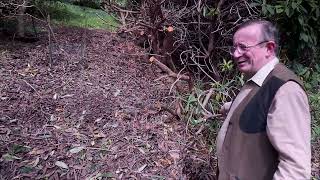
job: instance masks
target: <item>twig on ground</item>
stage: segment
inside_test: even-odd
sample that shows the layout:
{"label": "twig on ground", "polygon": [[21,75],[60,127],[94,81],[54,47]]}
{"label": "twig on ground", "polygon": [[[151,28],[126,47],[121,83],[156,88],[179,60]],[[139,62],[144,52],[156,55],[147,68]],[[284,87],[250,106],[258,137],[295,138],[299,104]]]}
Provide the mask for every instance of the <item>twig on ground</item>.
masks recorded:
{"label": "twig on ground", "polygon": [[41,98],[41,96],[35,88],[29,83],[25,80],[21,80],[23,81],[30,87],[34,90],[37,95]]}

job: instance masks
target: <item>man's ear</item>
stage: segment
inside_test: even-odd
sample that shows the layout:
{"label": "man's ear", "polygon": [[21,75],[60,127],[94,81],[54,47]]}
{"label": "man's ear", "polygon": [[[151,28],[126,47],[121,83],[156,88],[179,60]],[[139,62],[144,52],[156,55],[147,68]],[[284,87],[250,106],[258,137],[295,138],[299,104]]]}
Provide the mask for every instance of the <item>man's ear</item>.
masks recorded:
{"label": "man's ear", "polygon": [[269,41],[269,43],[268,41],[266,45],[268,54],[273,55],[275,55],[276,45],[274,41]]}

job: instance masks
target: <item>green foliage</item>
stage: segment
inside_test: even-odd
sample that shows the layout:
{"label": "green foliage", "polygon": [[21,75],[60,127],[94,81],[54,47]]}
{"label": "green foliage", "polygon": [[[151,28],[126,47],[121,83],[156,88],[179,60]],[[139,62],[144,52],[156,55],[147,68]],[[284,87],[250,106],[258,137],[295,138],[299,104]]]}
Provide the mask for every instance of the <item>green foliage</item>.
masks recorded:
{"label": "green foliage", "polygon": [[[203,130],[206,132],[204,135],[209,146],[209,151],[212,152],[215,150],[215,140],[222,123],[221,116],[219,111],[223,104],[230,101],[235,97],[238,92],[240,87],[244,84],[244,77],[237,72],[231,60],[223,59],[223,61],[218,65],[219,71],[222,75],[223,79],[220,81],[205,83],[201,81],[197,82],[193,90],[190,94],[183,94],[178,97],[182,103],[182,116],[181,118],[187,121],[190,128],[197,134]],[[208,104],[204,104],[206,97],[211,94]],[[209,114],[214,116],[206,116]],[[212,95],[210,92],[211,89]]]}
{"label": "green foliage", "polygon": [[320,86],[320,65],[316,64],[314,68],[312,68],[306,67],[298,63],[292,63],[291,66],[294,71],[299,75],[304,82],[305,87],[308,94],[310,107],[311,108],[312,122],[312,140],[316,140],[320,138]]}
{"label": "green foliage", "polygon": [[231,80],[227,80],[220,82],[215,82],[210,84],[211,88],[213,92],[209,101],[206,105],[206,110],[201,106],[206,96],[209,92],[204,90],[200,83],[196,86],[192,92],[181,97],[183,104],[183,111],[186,119],[190,120],[192,125],[196,125],[204,121],[203,116],[203,112],[207,110],[208,111],[213,113],[217,113],[222,105],[226,102],[230,101],[234,97],[239,86],[243,77],[237,76]]}
{"label": "green foliage", "polygon": [[309,93],[309,101],[311,109],[312,121],[312,140],[314,140],[314,141],[320,138],[320,94],[319,92],[317,93]]}
{"label": "green foliage", "polygon": [[320,80],[320,65],[318,64],[317,64],[312,68],[303,66],[302,64],[298,63],[292,63],[292,68],[297,74],[297,75],[301,77],[301,79],[306,83],[304,84],[307,90],[313,93],[315,93],[319,90]]}
{"label": "green foliage", "polygon": [[58,1],[47,1],[43,2],[38,2],[37,5],[41,9],[48,13],[53,20],[53,22],[64,25],[68,26],[72,26],[88,28],[107,29],[111,30],[115,30],[118,26],[118,22],[114,18],[103,11],[86,7],[83,7],[62,2]]}
{"label": "green foliage", "polygon": [[289,59],[298,61],[308,65],[313,62],[320,59],[317,59],[316,53],[319,49],[319,44],[317,44],[320,36],[320,12],[319,5],[320,5],[318,0],[287,0],[275,1],[259,0],[255,0],[255,2],[250,4],[251,6],[260,7],[262,15],[276,22],[280,28],[280,32],[286,33],[281,35],[280,41],[282,46],[282,50],[283,54],[288,54]]}
{"label": "green foliage", "polygon": [[87,7],[96,9],[100,9],[100,5],[102,1],[100,0],[73,0],[73,4],[76,5],[84,6]]}
{"label": "green foliage", "polygon": [[[95,9],[100,9],[100,6],[102,2],[102,0],[46,0],[48,3],[48,1],[53,2],[58,2],[71,4],[87,7]],[[33,1],[38,1],[39,3],[39,0],[35,0]],[[41,3],[42,0],[40,0]]]}
{"label": "green foliage", "polygon": [[[114,0],[117,4],[123,7],[126,7],[128,5],[128,1],[126,0]],[[134,1],[130,1],[130,3],[132,3],[136,4],[138,3]]]}
{"label": "green foliage", "polygon": [[220,65],[221,70],[222,72],[231,71],[233,68],[234,67],[233,62],[232,60],[226,61],[226,59],[223,59],[223,61]]}

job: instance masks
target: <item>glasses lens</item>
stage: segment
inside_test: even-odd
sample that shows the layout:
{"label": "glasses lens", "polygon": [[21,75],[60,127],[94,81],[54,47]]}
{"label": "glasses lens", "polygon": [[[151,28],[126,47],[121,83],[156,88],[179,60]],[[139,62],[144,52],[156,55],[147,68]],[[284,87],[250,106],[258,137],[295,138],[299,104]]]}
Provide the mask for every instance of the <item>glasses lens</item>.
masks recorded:
{"label": "glasses lens", "polygon": [[229,46],[229,52],[232,56],[233,55],[236,49],[237,48],[233,46]]}
{"label": "glasses lens", "polygon": [[242,53],[248,50],[248,47],[247,46],[243,44],[240,44],[238,45],[239,53]]}

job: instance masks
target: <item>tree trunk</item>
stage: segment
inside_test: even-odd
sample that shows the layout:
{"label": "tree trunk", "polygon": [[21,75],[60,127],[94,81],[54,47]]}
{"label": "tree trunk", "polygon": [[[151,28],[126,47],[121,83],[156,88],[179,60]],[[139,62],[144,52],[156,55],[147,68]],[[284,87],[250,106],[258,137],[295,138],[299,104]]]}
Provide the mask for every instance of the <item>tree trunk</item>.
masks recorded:
{"label": "tree trunk", "polygon": [[24,16],[26,8],[29,2],[29,0],[20,0],[19,2],[19,6],[17,12],[17,23],[18,21],[17,28],[17,36],[20,37],[24,37],[25,35],[25,29]]}

